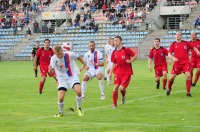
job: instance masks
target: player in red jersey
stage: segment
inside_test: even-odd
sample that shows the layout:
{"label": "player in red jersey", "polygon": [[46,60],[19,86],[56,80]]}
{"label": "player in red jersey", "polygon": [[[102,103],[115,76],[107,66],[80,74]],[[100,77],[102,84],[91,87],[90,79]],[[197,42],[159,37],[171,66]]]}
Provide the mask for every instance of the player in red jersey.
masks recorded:
{"label": "player in red jersey", "polygon": [[[194,50],[192,50],[191,61],[190,63],[191,67],[191,79],[192,81],[193,73],[193,69],[196,68],[196,73],[194,81],[194,83],[192,83],[192,86],[195,86],[198,81],[200,73],[200,56],[198,56]],[[191,35],[191,39],[190,43],[200,51],[200,40],[196,38],[198,37],[197,36],[196,32],[192,32]]]}
{"label": "player in red jersey", "polygon": [[160,46],[160,40],[159,38],[155,38],[154,41],[154,48],[151,49],[149,54],[148,65],[151,72],[152,70],[152,69],[151,65],[153,60],[154,60],[155,78],[156,82],[156,88],[159,89],[160,83],[160,77],[164,76],[163,77],[163,81],[162,79],[163,85],[163,89],[166,90],[167,76],[168,69],[167,68],[166,56],[168,55],[168,52],[166,48]]}
{"label": "player in red jersey", "polygon": [[112,76],[113,71],[115,75],[114,78],[114,87],[112,95],[113,103],[113,108],[115,108],[117,107],[118,91],[119,88],[122,95],[122,104],[126,103],[125,102],[125,99],[126,89],[128,86],[131,79],[131,75],[133,75],[133,72],[131,63],[137,58],[135,54],[130,48],[124,47],[122,45],[122,40],[121,36],[116,36],[114,39],[115,47],[116,45],[116,50],[114,50],[111,56],[111,62],[113,62],[113,65],[111,70],[109,74],[110,79]]}
{"label": "player in red jersey", "polygon": [[[198,54],[196,55],[200,55],[200,53],[197,48],[190,44],[189,42],[185,41],[182,40],[182,36],[181,32],[177,32],[176,35],[176,41],[172,43],[171,44],[168,53],[168,57],[171,58],[174,62],[170,77],[169,81],[168,82],[168,89],[166,95],[170,95],[171,89],[172,86],[174,81],[175,77],[183,72],[184,74],[185,72],[186,82],[186,92],[187,90],[186,96],[191,97],[190,89],[191,85],[190,65],[189,62],[189,51],[190,49],[194,49],[194,51]],[[174,53],[174,55],[171,54]]]}
{"label": "player in red jersey", "polygon": [[49,47],[50,45],[50,41],[49,39],[45,39],[44,42],[44,47],[42,47],[38,49],[34,59],[34,70],[33,68],[34,72],[37,68],[37,62],[39,58],[40,68],[40,70],[41,78],[39,86],[39,94],[42,94],[42,89],[43,91],[44,84],[46,80],[47,74],[51,77],[52,77],[57,81],[56,77],[55,72],[51,74],[48,73],[48,68],[50,64],[50,60],[53,55],[54,55],[53,50]]}

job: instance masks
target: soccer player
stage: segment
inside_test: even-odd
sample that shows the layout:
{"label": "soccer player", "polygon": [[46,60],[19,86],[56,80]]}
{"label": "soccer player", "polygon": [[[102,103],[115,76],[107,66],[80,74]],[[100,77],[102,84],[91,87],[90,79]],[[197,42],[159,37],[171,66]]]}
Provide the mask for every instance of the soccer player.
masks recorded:
{"label": "soccer player", "polygon": [[53,55],[54,55],[53,51],[50,47],[50,41],[49,39],[45,39],[44,42],[44,47],[39,48],[37,52],[36,53],[34,60],[34,66],[33,70],[35,71],[37,68],[37,62],[39,58],[40,68],[41,79],[39,85],[39,94],[42,94],[42,89],[43,91],[44,84],[46,80],[47,74],[51,77],[52,77],[57,81],[55,73],[50,74],[48,71],[48,68],[50,64],[50,60]]}
{"label": "soccer player", "polygon": [[[115,50],[114,39],[112,38],[110,38],[110,44],[107,48],[105,52],[106,64],[106,68],[107,74],[108,76],[112,67],[113,62],[112,64],[111,59],[111,55],[114,50]],[[110,84],[110,79],[111,78],[107,77],[107,86],[111,85]]]}
{"label": "soccer player", "polygon": [[[40,45],[39,41],[36,41],[35,45],[36,46],[32,48],[31,57],[31,59],[32,61],[35,56],[37,51],[40,47]],[[38,71],[38,69],[36,69],[35,72],[35,77],[37,77]],[[37,61],[37,67],[39,64],[39,57]]]}
{"label": "soccer player", "polygon": [[137,58],[135,54],[130,48],[125,47],[124,48],[122,44],[122,40],[121,36],[116,36],[114,39],[115,47],[116,45],[116,50],[114,50],[111,56],[111,60],[113,63],[112,69],[111,70],[109,74],[110,79],[112,76],[113,71],[115,75],[114,78],[114,88],[112,93],[113,107],[113,108],[117,108],[118,92],[118,90],[119,88],[122,95],[122,104],[124,104],[126,99],[125,94],[126,96],[126,89],[128,86],[131,79],[131,75],[133,75],[133,72],[131,63]]}
{"label": "soccer player", "polygon": [[104,100],[105,98],[104,90],[103,75],[103,69],[104,63],[103,56],[101,52],[95,49],[95,43],[94,41],[90,41],[89,44],[89,51],[84,54],[84,60],[89,68],[88,72],[87,70],[83,77],[82,84],[82,98],[85,98],[86,86],[87,81],[93,79],[91,78],[97,77],[98,80],[101,93],[101,100]]}
{"label": "soccer player", "polygon": [[[195,76],[194,83],[192,83],[192,86],[195,86],[198,81],[200,73],[200,56],[198,56],[194,50],[192,50],[191,63],[190,61],[191,69],[191,80],[194,80],[192,79],[193,75],[193,69],[196,68],[196,74]],[[190,43],[200,51],[200,40],[196,38],[198,37],[197,36],[196,32],[192,32],[191,35],[191,39]]]}
{"label": "soccer player", "polygon": [[[111,37],[108,37],[108,42],[104,47],[104,55],[105,53],[104,57],[106,60],[106,52],[108,48],[109,46],[110,48],[110,43]],[[104,80],[107,80],[107,68],[106,69],[105,67]],[[106,67],[107,67],[107,63],[106,62]]]}
{"label": "soccer player", "polygon": [[54,116],[55,117],[59,117],[63,116],[64,100],[65,95],[67,90],[70,88],[71,88],[75,91],[76,95],[76,99],[78,115],[83,117],[83,113],[81,109],[82,100],[81,87],[78,75],[77,74],[76,64],[72,62],[76,59],[77,59],[83,64],[83,68],[87,68],[87,66],[86,64],[81,57],[77,57],[77,56],[74,52],[68,51],[64,53],[61,46],[53,46],[54,56],[52,56],[49,69],[51,74],[55,69],[56,76],[57,74],[58,84],[58,101],[59,113]]}
{"label": "soccer player", "polygon": [[[187,91],[186,95],[187,97],[191,97],[190,89],[191,85],[190,65],[189,62],[189,50],[192,49],[198,54],[196,55],[200,55],[200,53],[197,48],[192,45],[189,42],[185,41],[182,40],[182,36],[181,32],[177,32],[176,35],[176,41],[172,43],[171,44],[168,53],[168,57],[172,59],[174,62],[173,67],[171,71],[170,77],[168,83],[168,89],[166,95],[170,95],[171,89],[173,88],[171,88],[174,82],[175,77],[183,72],[184,74],[185,72],[186,82],[186,91]],[[175,55],[172,55],[173,54]]]}
{"label": "soccer player", "polygon": [[166,56],[168,55],[168,52],[166,48],[160,46],[160,40],[159,38],[155,38],[154,41],[154,48],[151,49],[149,54],[148,65],[151,72],[152,70],[152,69],[151,65],[153,60],[154,60],[154,64],[155,76],[156,84],[156,88],[159,89],[160,83],[160,77],[164,76],[163,77],[163,81],[162,79],[163,85],[163,89],[166,90],[167,76],[168,69],[167,68]]}

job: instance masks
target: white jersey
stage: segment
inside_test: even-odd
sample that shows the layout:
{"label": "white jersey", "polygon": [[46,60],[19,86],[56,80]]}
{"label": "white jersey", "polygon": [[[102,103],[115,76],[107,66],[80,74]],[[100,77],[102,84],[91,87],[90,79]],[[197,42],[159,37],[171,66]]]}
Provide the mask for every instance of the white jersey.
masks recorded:
{"label": "white jersey", "polygon": [[113,47],[110,45],[109,45],[105,52],[105,53],[107,56],[108,63],[112,62],[111,61],[111,57],[112,53],[115,49],[114,45]]}
{"label": "white jersey", "polygon": [[104,51],[105,55],[106,53],[107,48],[111,45],[108,44],[107,43],[104,47]]}
{"label": "white jersey", "polygon": [[77,72],[77,67],[75,62],[73,61],[78,58],[76,54],[73,52],[69,52],[71,51],[64,53],[64,55],[61,59],[59,58],[55,55],[54,55],[51,57],[50,66],[55,70],[57,78],[59,79],[68,78],[72,76],[77,75],[79,73],[79,69]]}
{"label": "white jersey", "polygon": [[93,61],[95,63],[104,62],[102,53],[100,51],[96,50],[95,49],[94,53],[91,53],[91,51],[86,52],[84,55],[84,60],[87,65],[88,65],[90,71],[91,70],[103,69],[103,66],[94,66],[91,61]]}

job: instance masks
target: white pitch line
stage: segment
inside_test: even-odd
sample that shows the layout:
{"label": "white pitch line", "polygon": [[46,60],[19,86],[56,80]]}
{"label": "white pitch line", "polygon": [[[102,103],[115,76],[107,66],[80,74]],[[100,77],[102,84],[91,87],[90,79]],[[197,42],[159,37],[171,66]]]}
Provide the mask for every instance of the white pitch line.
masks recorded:
{"label": "white pitch line", "polygon": [[[119,122],[121,123],[111,122],[113,123],[105,122],[76,122],[68,121],[70,122],[66,122],[64,123],[71,124],[86,125],[91,125],[104,126],[104,127],[107,126],[113,127],[113,126],[117,127],[115,126],[138,126],[153,127],[174,127],[189,128],[200,128],[200,126],[186,126],[178,124],[172,124],[174,125],[170,124],[151,124],[143,123],[145,124],[131,123],[123,123]],[[46,120],[48,121],[42,121],[45,122],[52,123],[56,123],[56,121],[50,121]],[[60,127],[62,126],[66,126],[66,124],[62,124],[64,125],[60,125]]]}
{"label": "white pitch line", "polygon": [[[150,99],[165,95],[166,94],[159,94],[157,95],[146,97],[141,98],[128,101],[126,101],[126,104],[129,103],[135,102],[143,100]],[[107,106],[103,106],[92,108],[82,110],[85,111],[83,112],[88,111],[97,110],[109,107],[113,106],[111,105],[105,105]],[[44,117],[37,118],[33,119],[29,119],[25,121],[36,121],[42,119],[48,118],[52,118],[54,116],[46,116]],[[179,90],[181,91],[172,92],[175,93],[180,93],[186,90]],[[121,105],[123,104],[119,104],[117,105]]]}

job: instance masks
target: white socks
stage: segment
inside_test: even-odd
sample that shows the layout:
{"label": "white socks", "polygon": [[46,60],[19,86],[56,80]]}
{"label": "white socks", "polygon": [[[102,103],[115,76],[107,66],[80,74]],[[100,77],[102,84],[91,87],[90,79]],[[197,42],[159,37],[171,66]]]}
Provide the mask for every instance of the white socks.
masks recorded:
{"label": "white socks", "polygon": [[82,97],[80,96],[81,97],[77,96],[76,97],[77,108],[81,108],[82,101]]}
{"label": "white socks", "polygon": [[103,80],[97,80],[99,81],[99,85],[101,93],[101,95],[104,95],[104,85]]}
{"label": "white socks", "polygon": [[58,103],[59,113],[63,113],[64,102],[60,103],[59,101]]}
{"label": "white socks", "polygon": [[83,96],[84,94],[85,96],[86,86],[86,81],[82,81],[81,89],[82,91],[81,90]]}

